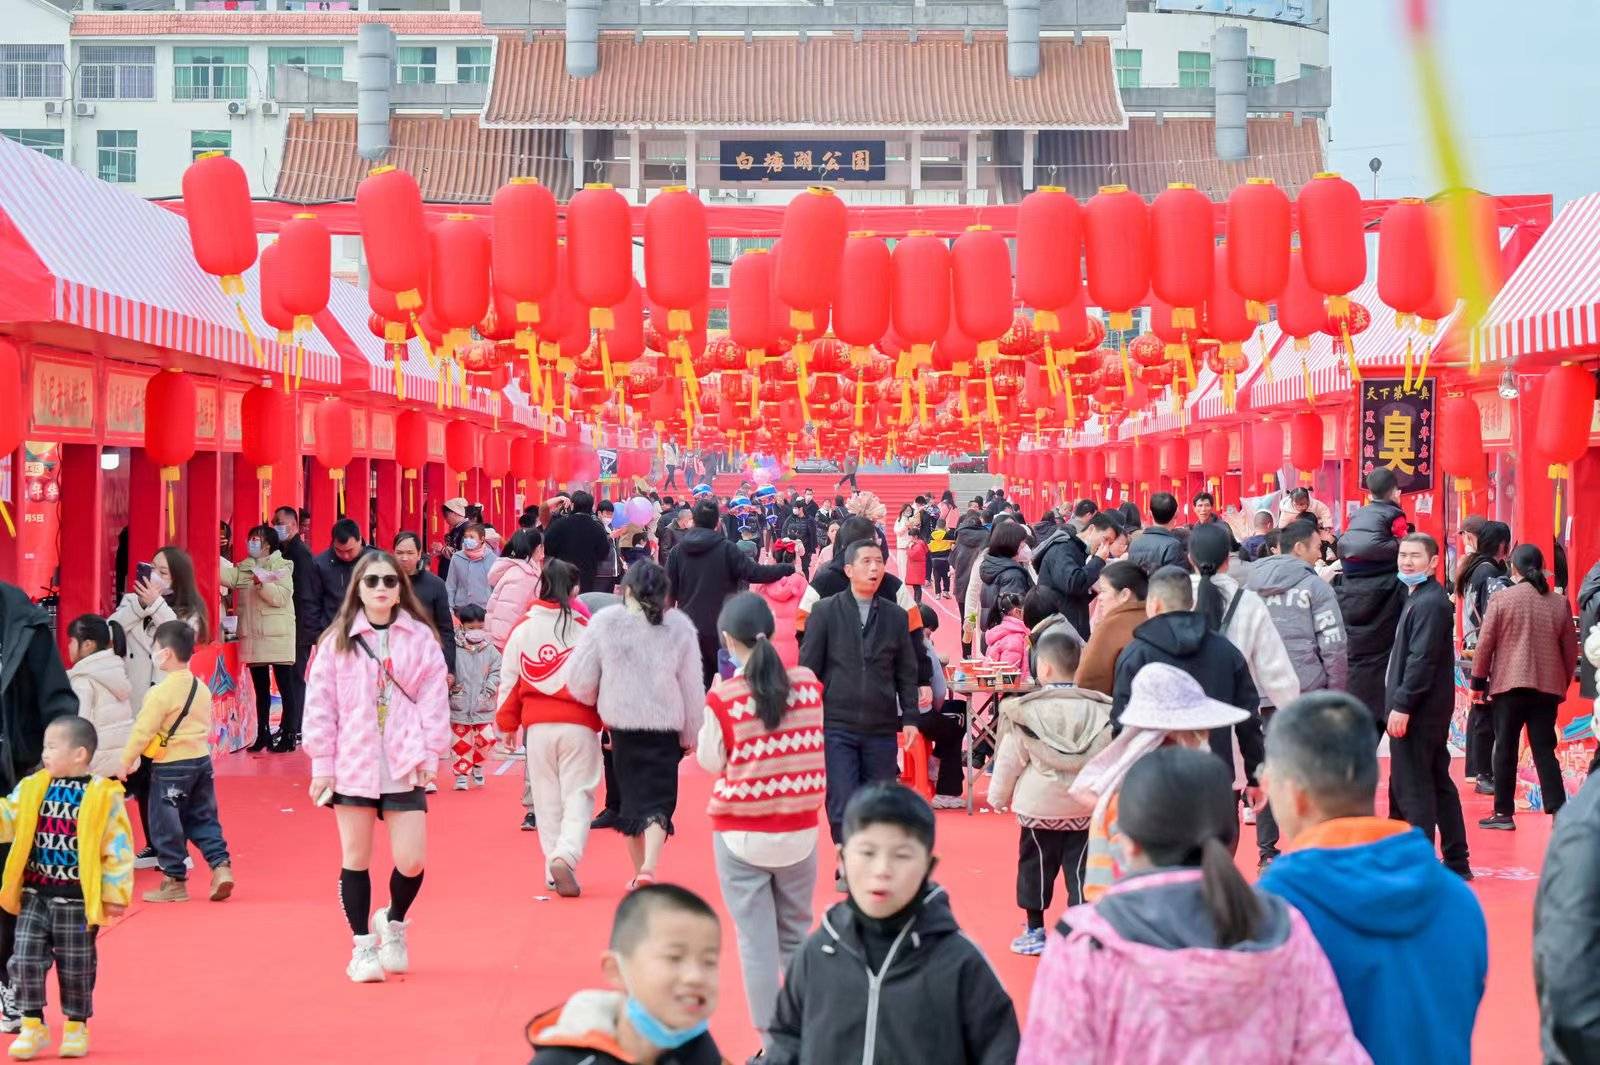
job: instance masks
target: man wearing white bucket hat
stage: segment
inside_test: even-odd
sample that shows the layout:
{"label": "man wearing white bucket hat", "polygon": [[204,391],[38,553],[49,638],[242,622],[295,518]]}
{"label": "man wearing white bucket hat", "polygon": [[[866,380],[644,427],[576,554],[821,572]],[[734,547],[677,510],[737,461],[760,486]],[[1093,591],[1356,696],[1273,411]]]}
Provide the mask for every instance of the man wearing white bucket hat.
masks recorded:
{"label": "man wearing white bucket hat", "polygon": [[[1133,677],[1127,701],[1120,718],[1120,733],[1112,743],[1079,772],[1070,794],[1081,802],[1094,804],[1084,879],[1084,900],[1094,902],[1123,875],[1124,847],[1116,822],[1116,797],[1127,771],[1144,756],[1164,745],[1179,745],[1203,750],[1212,747],[1213,730],[1228,730],[1253,718],[1253,711],[1208,697],[1197,680],[1176,666],[1152,661]],[[1238,652],[1229,643],[1228,648],[1238,658]]]}

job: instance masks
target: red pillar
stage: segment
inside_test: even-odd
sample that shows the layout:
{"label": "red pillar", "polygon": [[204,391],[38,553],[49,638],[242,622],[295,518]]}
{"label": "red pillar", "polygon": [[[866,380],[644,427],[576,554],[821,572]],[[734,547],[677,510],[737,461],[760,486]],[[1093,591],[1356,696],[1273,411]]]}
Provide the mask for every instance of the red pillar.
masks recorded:
{"label": "red pillar", "polygon": [[[1555,518],[1554,502],[1556,487],[1548,474],[1548,461],[1540,458],[1536,441],[1540,394],[1545,382],[1543,374],[1533,375],[1518,375],[1519,395],[1513,402],[1513,453],[1516,457],[1514,513],[1512,527],[1516,543],[1532,543],[1539,548],[1545,560],[1547,569],[1553,568],[1553,526]],[[1563,512],[1563,522],[1570,516],[1572,501],[1569,497]],[[1581,580],[1580,572],[1569,573],[1569,581]]]}
{"label": "red pillar", "polygon": [[387,551],[391,547],[395,534],[401,530],[402,501],[404,492],[398,464],[394,460],[378,459],[372,460],[376,481],[375,497],[376,505],[376,530],[374,534],[376,545]]}
{"label": "red pillar", "polygon": [[426,538],[424,526],[425,492],[424,470],[401,470],[399,489],[400,512],[399,529],[413,531]]}
{"label": "red pillar", "polygon": [[310,484],[308,488],[309,507],[313,517],[313,531],[309,546],[314,554],[331,546],[331,527],[342,515],[338,505],[337,487],[328,470],[313,459],[311,463]]}
{"label": "red pillar", "polygon": [[[21,517],[18,502],[22,474],[21,448],[9,454],[0,455],[0,463],[4,463],[11,487],[11,492],[0,500],[6,506],[14,525],[20,523]],[[0,523],[0,571],[0,581],[16,584],[20,566],[20,547],[18,539],[5,530]]]}
{"label": "red pillar", "polygon": [[129,557],[130,579],[139,562],[149,562],[157,550],[168,542],[165,505],[165,486],[160,479],[160,467],[149,460],[142,448],[131,448],[130,452],[129,515]]}
{"label": "red pillar", "polygon": [[110,596],[109,572],[112,560],[98,548],[104,541],[104,500],[102,472],[100,468],[101,447],[96,444],[65,444],[61,450],[61,528],[72,529],[76,543],[94,545],[92,550],[75,553],[70,565],[61,565],[59,573],[58,639],[64,658],[67,626],[72,620],[85,613],[106,614]]}
{"label": "red pillar", "polygon": [[[221,519],[221,457],[216,451],[198,451],[186,466],[183,485],[186,496],[186,528],[182,531],[184,544],[194,563],[199,591],[210,615],[210,630],[216,640],[220,624],[220,559],[219,526]],[[236,529],[235,540],[242,543],[245,530]]]}
{"label": "red pillar", "polygon": [[440,508],[443,501],[454,496],[455,480],[443,462],[429,462],[423,472],[422,483],[418,498],[418,503],[424,528],[420,529],[431,551],[433,543],[442,541],[445,530],[443,526]]}
{"label": "red pillar", "polygon": [[250,466],[241,455],[233,455],[234,470],[232,480],[231,519],[234,531],[235,561],[245,557],[245,543],[249,529],[259,524],[272,524],[270,512],[264,519],[261,513],[261,496],[260,485],[255,468]]}
{"label": "red pillar", "polygon": [[372,543],[373,531],[371,508],[370,458],[356,458],[346,467],[344,514],[357,522],[361,529],[364,542]]}

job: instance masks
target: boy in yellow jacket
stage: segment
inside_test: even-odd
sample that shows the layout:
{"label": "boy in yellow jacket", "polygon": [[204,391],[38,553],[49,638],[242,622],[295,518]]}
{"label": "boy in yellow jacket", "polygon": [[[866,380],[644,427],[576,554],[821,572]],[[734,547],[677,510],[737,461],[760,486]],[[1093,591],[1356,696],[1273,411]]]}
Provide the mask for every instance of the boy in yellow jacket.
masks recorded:
{"label": "boy in yellow jacket", "polygon": [[132,893],[134,853],[121,783],[91,775],[89,766],[99,743],[93,723],[74,715],[54,719],[44,731],[42,769],[26,778],[0,804],[0,841],[13,843],[0,874],[0,908],[17,916],[15,946],[9,972],[24,1027],[8,1049],[12,1059],[29,1060],[50,1047],[50,1032],[43,1019],[46,976],[53,962],[57,968],[62,1010],[67,1019],[58,1056],[66,1059],[88,1054],[88,1029],[97,965],[96,930],[125,909]]}
{"label": "boy in yellow jacket", "polygon": [[122,756],[124,780],[145,756],[152,761],[148,793],[149,833],[164,877],[159,887],[141,895],[147,903],[187,902],[186,844],[192,839],[211,868],[210,900],[223,901],[231,895],[235,882],[219,818],[209,741],[213,707],[209,690],[188,668],[196,643],[195,631],[184,621],[168,621],[155,631],[153,663],[164,678],[147,693]]}

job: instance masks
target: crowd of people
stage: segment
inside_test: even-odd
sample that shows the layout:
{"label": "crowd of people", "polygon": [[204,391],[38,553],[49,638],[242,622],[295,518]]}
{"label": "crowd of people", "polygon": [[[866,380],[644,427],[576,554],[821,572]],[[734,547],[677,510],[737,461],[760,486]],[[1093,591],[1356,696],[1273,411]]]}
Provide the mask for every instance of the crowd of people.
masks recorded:
{"label": "crowd of people", "polygon": [[[237,639],[257,695],[255,752],[306,751],[312,802],[334,809],[340,845],[339,899],[353,939],[348,978],[365,984],[411,968],[407,935],[427,867],[427,807],[446,763],[457,791],[483,786],[490,757],[523,759],[522,829],[536,833],[548,888],[576,897],[592,832],[620,833],[633,868],[601,963],[612,988],[582,992],[528,1026],[536,1062],[720,1062],[711,1034],[721,952],[717,908],[659,875],[676,827],[680,763],[689,755],[711,778],[712,857],[763,1061],[1177,1061],[1221,1054],[1254,1062],[1466,1061],[1487,967],[1487,939],[1448,750],[1460,605],[1472,688],[1467,774],[1495,803],[1481,828],[1514,831],[1518,741],[1526,731],[1548,815],[1567,799],[1555,753],[1556,711],[1580,658],[1579,633],[1539,551],[1498,522],[1468,519],[1461,531],[1464,559],[1446,585],[1437,541],[1410,528],[1390,474],[1378,469],[1343,530],[1305,488],[1234,528],[1205,491],[1183,508],[1170,492],[1111,508],[1070,500],[1029,522],[999,488],[967,502],[919,497],[891,516],[869,491],[834,498],[753,483],[726,499],[699,483],[681,500],[670,483],[619,506],[578,489],[527,508],[507,537],[463,498],[445,501],[441,539],[401,531],[383,551],[342,517],[317,555],[305,545],[306,514],[282,507],[222,569]],[[46,617],[13,587],[0,585],[0,701],[6,745],[0,888],[0,1006],[16,1059],[48,1050],[42,981],[53,960],[62,981],[62,1057],[87,1054],[97,930],[130,904],[134,868],[160,866],[151,904],[187,901],[191,843],[210,869],[209,899],[223,902],[236,888],[212,776],[209,693],[188,662],[215,631],[189,555],[174,545],[155,553],[110,615],[73,619],[62,664]],[[1026,1024],[937,881],[937,816],[983,783],[963,770],[969,721],[931,636],[940,621],[926,588],[958,611],[963,655],[989,654],[1028,678],[1031,692],[1003,701],[993,745],[969,753],[988,771],[987,802],[1018,823],[1015,954],[1040,957]],[[1600,839],[1600,809],[1589,787],[1560,821],[1545,882],[1535,940],[1548,1057],[1592,1061],[1600,1024],[1574,1019],[1599,998],[1563,960],[1591,934],[1600,894],[1581,870]],[[1600,564],[1579,589],[1589,664],[1600,662]],[[932,801],[900,784],[902,750],[927,742]],[[392,855],[386,904],[374,910],[371,859],[380,820]],[[819,867],[830,857],[841,900],[818,919],[811,904]],[[1241,825],[1254,822],[1260,878],[1252,887],[1237,870]],[[1388,737],[1387,817],[1378,816],[1378,753]]]}

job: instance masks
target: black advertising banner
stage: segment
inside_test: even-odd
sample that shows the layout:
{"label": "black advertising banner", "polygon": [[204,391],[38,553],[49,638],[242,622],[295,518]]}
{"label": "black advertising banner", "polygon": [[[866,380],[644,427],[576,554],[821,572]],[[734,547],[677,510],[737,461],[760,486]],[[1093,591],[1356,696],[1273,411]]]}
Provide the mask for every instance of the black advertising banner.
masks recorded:
{"label": "black advertising banner", "polygon": [[1434,454],[1435,382],[1425,379],[1408,390],[1403,379],[1367,378],[1360,384],[1361,468],[1363,478],[1377,468],[1387,468],[1393,472],[1402,493],[1426,492],[1434,489]]}
{"label": "black advertising banner", "polygon": [[880,182],[886,180],[886,141],[855,140],[721,140],[720,145],[720,177],[722,182],[800,182],[863,181]]}

